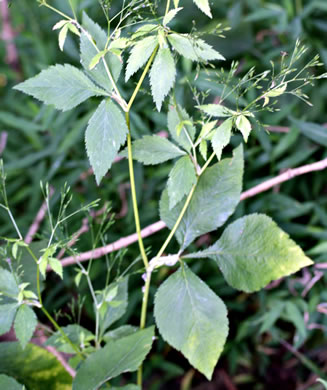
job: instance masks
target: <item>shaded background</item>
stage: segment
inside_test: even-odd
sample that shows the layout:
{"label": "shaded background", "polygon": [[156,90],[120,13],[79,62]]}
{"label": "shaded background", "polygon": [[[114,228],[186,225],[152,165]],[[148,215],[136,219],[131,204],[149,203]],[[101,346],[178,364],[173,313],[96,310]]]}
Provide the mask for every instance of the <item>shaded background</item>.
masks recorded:
{"label": "shaded background", "polygon": [[[107,244],[135,231],[128,182],[127,161],[116,163],[98,188],[90,172],[83,137],[88,120],[97,104],[97,99],[92,99],[73,110],[63,113],[11,89],[17,82],[33,76],[41,70],[55,63],[79,64],[78,43],[74,37],[68,36],[63,53],[58,50],[57,34],[51,28],[59,19],[57,15],[29,0],[15,0],[9,9],[10,22],[2,10],[0,54],[0,154],[6,166],[8,198],[17,222],[23,233],[27,232],[43,200],[39,181],[48,182],[55,190],[51,205],[56,211],[60,190],[66,182],[72,188],[73,198],[70,209],[78,209],[82,205],[100,197],[102,205],[108,199],[118,217],[105,238]],[[242,390],[281,389],[286,390],[323,389],[315,381],[318,376],[327,375],[327,306],[326,273],[311,267],[256,294],[239,293],[227,285],[212,262],[196,262],[191,266],[225,302],[228,308],[231,328],[227,343],[211,384],[191,368],[183,357],[160,340],[156,344],[145,366],[146,389],[211,389]],[[255,0],[223,0],[211,2],[214,20],[209,20],[188,0],[183,0],[183,15],[171,24],[171,29],[187,33],[192,25],[200,31],[208,31],[218,23],[232,28],[223,39],[204,37],[228,59],[221,66],[228,69],[232,60],[239,60],[238,76],[255,66],[258,73],[271,67],[269,61],[280,62],[281,52],[292,52],[296,39],[300,38],[308,50],[303,59],[303,64],[319,52],[324,65],[317,72],[327,71],[327,2],[322,0],[277,0],[272,2]],[[323,80],[306,89],[313,107],[287,95],[279,99],[280,112],[260,114],[260,122],[271,126],[271,133],[256,127],[245,149],[245,167],[244,189],[249,188],[288,169],[318,161],[326,157],[327,135],[324,125],[327,121],[326,108],[327,83]],[[298,177],[240,204],[233,218],[259,211],[269,214],[317,263],[327,261],[327,219],[326,172],[322,171]],[[137,188],[142,228],[158,220],[158,201],[173,163],[145,168],[136,163]],[[70,323],[71,307],[78,298],[74,280],[74,267],[66,267],[64,281],[60,282],[56,276],[50,275],[44,295],[44,303],[50,311],[62,309],[61,325]],[[133,108],[132,117],[133,137],[166,131],[166,108],[160,113],[155,112],[146,83]],[[201,91],[210,90],[210,99],[218,98],[222,88],[209,84],[203,70],[195,80],[195,65],[181,58],[178,63],[179,75],[176,91],[178,100],[192,114],[193,101],[187,78]],[[139,275],[131,278],[129,287],[130,299],[128,310],[121,323],[137,324],[141,297]],[[95,0],[75,0],[80,13],[84,10],[103,27],[106,21]],[[86,283],[81,283],[79,294],[87,297],[82,314],[82,326],[92,329],[93,321]],[[98,260],[94,263],[92,277],[96,286],[103,286],[105,261]],[[144,241],[154,252],[165,239],[167,231],[162,231]],[[14,235],[13,230],[6,215],[0,211],[0,235]],[[125,267],[138,256],[138,247],[134,244],[123,257],[121,267]],[[91,234],[85,234],[76,246],[82,252],[92,248]],[[65,228],[70,235],[80,228],[83,217],[78,216]],[[206,236],[194,245],[201,248],[219,237],[219,232]],[[153,292],[171,270],[163,269],[154,278]],[[50,2],[65,12],[70,12],[65,0]],[[130,97],[135,80],[123,86],[123,94]],[[47,221],[42,228],[46,234]],[[113,8],[120,2],[113,1]]]}

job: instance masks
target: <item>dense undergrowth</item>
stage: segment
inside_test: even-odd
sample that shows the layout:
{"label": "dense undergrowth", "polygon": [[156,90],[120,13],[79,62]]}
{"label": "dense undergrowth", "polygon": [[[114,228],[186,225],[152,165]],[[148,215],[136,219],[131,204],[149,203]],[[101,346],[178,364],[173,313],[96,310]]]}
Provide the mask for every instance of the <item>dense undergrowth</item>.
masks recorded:
{"label": "dense undergrowth", "polygon": [[[115,213],[107,230],[98,235],[101,217],[83,210],[61,225],[60,238],[66,239],[84,226],[86,231],[75,245],[80,253],[107,244],[134,233],[133,211],[129,188],[128,164],[125,159],[116,162],[98,187],[90,171],[84,145],[84,130],[98,103],[96,99],[89,100],[72,111],[59,112],[11,89],[15,84],[35,75],[50,65],[66,62],[79,65],[79,48],[73,36],[68,35],[63,51],[59,51],[52,27],[59,20],[57,15],[27,0],[12,1],[10,13],[18,56],[11,63],[0,61],[0,151],[6,174],[6,188],[11,210],[24,238],[33,222],[44,199],[39,182],[48,183],[54,191],[50,201],[51,210],[57,215],[60,205],[60,193],[67,182],[73,196],[67,210],[72,213],[96,199],[100,199],[98,210],[110,203],[110,213]],[[326,378],[327,344],[327,309],[326,274],[323,268],[311,267],[252,295],[235,291],[225,283],[222,275],[216,275],[214,263],[207,261],[194,263],[192,269],[215,290],[228,306],[230,327],[229,337],[211,383],[193,369],[183,357],[160,339],[154,345],[144,372],[145,389],[268,389],[322,389],[322,384],[315,383],[317,378]],[[238,61],[236,74],[241,77],[253,67],[260,73],[291,54],[297,38],[308,48],[301,60],[300,69],[318,52],[324,65],[316,72],[325,73],[327,66],[327,7],[324,1],[279,0],[274,2],[254,0],[226,0],[212,3],[213,20],[198,14],[196,7],[190,3],[173,26],[175,31],[188,32],[191,25],[204,35],[220,22],[223,28],[230,26],[232,30],[224,31],[225,39],[207,39],[227,60],[220,65],[228,71],[233,61]],[[327,137],[325,129],[327,84],[324,80],[316,80],[314,87],[306,86],[304,92],[310,97],[313,107],[288,94],[281,97],[277,104],[279,111],[257,113],[260,122],[269,126],[269,133],[257,124],[245,148],[244,191],[289,169],[323,160],[326,156]],[[232,220],[251,213],[264,212],[273,218],[304,250],[317,264],[327,262],[327,220],[326,171],[322,170],[293,178],[240,203]],[[91,299],[86,278],[81,279],[77,296],[76,281],[76,266],[64,267],[65,277],[63,282],[53,273],[49,274],[43,294],[44,304],[62,326],[78,321],[87,329],[92,329],[94,322]],[[153,167],[135,163],[136,189],[143,228],[158,221],[158,203],[172,162]],[[182,58],[178,60],[178,73],[184,76],[175,85],[176,98],[187,110],[203,93],[216,104],[223,90],[207,81],[209,69],[199,68],[189,60]],[[154,110],[149,89],[146,83],[141,89],[142,97],[135,102],[131,113],[132,135],[134,139],[154,133],[167,132],[166,115]],[[127,269],[137,258],[140,262],[138,247],[134,244],[121,252],[93,261],[91,277],[95,290],[102,288],[108,277],[102,265],[110,264],[111,277]],[[142,284],[136,267],[129,280],[129,303],[125,314],[117,323],[138,325]],[[92,0],[74,1],[78,15],[84,9],[92,19],[105,26],[106,21],[100,7]],[[217,240],[221,232],[204,235],[190,247],[191,251],[203,249]],[[157,252],[166,235],[165,229],[145,241],[146,249]],[[0,236],[10,236],[15,233],[6,213],[0,210]],[[171,272],[171,268],[162,268],[154,276],[151,294]],[[41,240],[52,230],[45,217],[36,236]],[[52,1],[53,5],[67,13],[71,13],[68,2]],[[135,86],[135,80],[124,85],[123,96],[130,96]],[[3,40],[0,46],[0,58],[5,58],[9,43]],[[254,98],[251,91],[242,97],[244,106]],[[6,365],[0,353],[0,372],[6,372]],[[39,319],[43,324],[51,325],[41,312]],[[150,10],[139,10],[151,19]],[[175,254],[173,244],[169,250]]]}

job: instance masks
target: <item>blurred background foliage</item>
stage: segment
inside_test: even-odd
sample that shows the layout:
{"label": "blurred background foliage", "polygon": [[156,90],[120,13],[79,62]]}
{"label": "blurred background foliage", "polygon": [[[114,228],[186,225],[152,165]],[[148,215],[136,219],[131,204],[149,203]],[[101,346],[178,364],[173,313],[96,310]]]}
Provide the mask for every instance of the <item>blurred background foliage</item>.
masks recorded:
{"label": "blurred background foliage", "polygon": [[[6,58],[8,42],[0,40],[0,135],[8,134],[6,146],[1,152],[7,175],[7,190],[11,208],[23,233],[27,232],[43,200],[39,181],[48,182],[55,190],[50,204],[55,212],[64,182],[72,188],[73,199],[69,207],[73,211],[82,205],[100,197],[100,207],[108,200],[117,216],[104,238],[104,244],[135,232],[128,183],[127,161],[123,160],[115,164],[99,188],[93,176],[88,173],[89,166],[84,147],[84,130],[97,102],[96,98],[70,111],[61,113],[11,89],[17,82],[33,76],[41,70],[55,63],[79,64],[78,45],[76,38],[69,35],[62,53],[58,48],[57,35],[51,28],[60,17],[30,0],[13,0],[9,10],[18,56],[16,62],[9,64]],[[193,371],[182,356],[158,340],[147,362],[145,374],[147,389],[189,389],[266,390],[279,388],[285,390],[321,390],[323,385],[315,382],[318,377],[327,379],[327,275],[313,267],[253,295],[240,293],[228,287],[212,262],[198,262],[191,265],[198,273],[227,304],[231,326],[229,338],[212,383],[207,382],[203,376]],[[170,27],[176,31],[186,32],[193,28],[205,34],[219,23],[232,29],[225,33],[225,39],[209,36],[204,37],[228,59],[218,65],[228,70],[232,61],[239,60],[238,73],[240,77],[254,65],[258,73],[271,67],[270,60],[279,63],[283,52],[291,53],[298,37],[308,49],[300,68],[318,52],[324,65],[317,70],[322,73],[327,71],[327,2],[323,0],[221,0],[211,2],[214,18],[210,20],[201,14],[190,0],[182,0],[183,13]],[[288,169],[320,160],[326,157],[327,138],[326,81],[322,80],[304,91],[310,96],[313,108],[287,94],[278,103],[279,112],[259,114],[260,122],[273,127],[270,133],[257,126],[245,148],[245,169],[244,188],[247,189]],[[321,171],[295,178],[270,191],[241,202],[234,217],[255,212],[266,212],[317,262],[327,262],[327,198],[326,171]],[[82,297],[86,296],[80,323],[89,330],[93,327],[92,306],[85,281],[76,289],[74,267],[66,267],[64,282],[51,274],[45,287],[44,302],[50,311],[61,311],[60,324],[69,325]],[[158,201],[173,163],[167,163],[154,168],[136,164],[137,188],[142,228],[158,220]],[[208,81],[208,73],[204,69],[198,70],[189,60],[181,59],[178,64],[179,76],[176,88],[177,99],[192,115],[193,95],[188,83],[208,93],[208,101],[219,98],[222,86]],[[132,128],[134,138],[166,130],[166,108],[160,113],[155,112],[146,83],[132,109]],[[138,275],[130,277],[128,311],[120,323],[138,324],[142,284]],[[105,26],[105,19],[96,0],[74,0],[79,17],[83,9],[101,25]],[[101,288],[105,282],[106,263],[104,259],[93,262],[92,276],[95,286]],[[123,270],[139,256],[136,243],[115,263]],[[6,214],[0,211],[0,235],[13,236],[14,232]],[[157,250],[167,234],[165,230],[145,240],[149,250]],[[80,228],[84,216],[76,215],[63,230],[63,234],[72,234]],[[92,234],[86,234],[75,246],[82,252],[92,248]],[[153,292],[171,270],[161,269],[154,278]],[[68,1],[54,0],[50,4],[70,14]],[[219,233],[208,235],[194,245],[202,247],[219,237]],[[136,79],[122,86],[124,96],[130,96]],[[46,220],[38,236],[47,235],[48,229]],[[121,1],[112,1],[113,12],[117,11]],[[244,95],[245,102],[252,97]],[[168,250],[173,253],[174,243]]]}

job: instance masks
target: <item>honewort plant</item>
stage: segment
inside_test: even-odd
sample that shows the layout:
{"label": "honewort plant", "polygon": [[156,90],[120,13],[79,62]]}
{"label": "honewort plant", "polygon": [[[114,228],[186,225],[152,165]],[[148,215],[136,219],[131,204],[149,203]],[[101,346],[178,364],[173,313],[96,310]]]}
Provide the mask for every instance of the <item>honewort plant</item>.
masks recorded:
{"label": "honewort plant", "polygon": [[[297,62],[306,49],[297,41],[292,54],[281,53],[281,62],[259,75],[251,68],[241,79],[237,75],[238,64],[233,62],[228,72],[216,69],[214,65],[225,58],[204,40],[198,32],[180,33],[172,29],[174,19],[182,15],[185,1],[167,0],[163,15],[157,2],[133,0],[124,3],[116,15],[111,15],[111,1],[99,1],[108,23],[106,32],[84,12],[80,22],[72,6],[73,18],[43,0],[39,4],[56,12],[62,18],[52,28],[59,31],[59,47],[62,51],[68,34],[74,34],[80,43],[81,69],[69,64],[55,64],[15,88],[63,111],[70,110],[92,97],[99,98],[98,107],[89,120],[85,136],[86,151],[99,186],[119,153],[128,160],[134,216],[141,258],[144,287],[139,329],[128,325],[112,329],[112,325],[124,314],[127,306],[128,277],[126,271],[120,274],[110,284],[110,270],[107,263],[108,276],[104,290],[95,291],[90,275],[91,261],[87,268],[77,261],[76,285],[85,277],[93,300],[95,329],[91,332],[76,324],[62,328],[44,306],[42,299],[42,284],[48,268],[63,277],[62,265],[58,259],[61,248],[76,254],[57,232],[61,225],[78,212],[88,210],[99,203],[94,202],[71,214],[66,213],[70,198],[68,188],[63,189],[58,215],[55,220],[49,211],[50,236],[48,240],[30,244],[25,242],[10,210],[5,189],[5,173],[1,168],[3,208],[7,212],[17,231],[18,239],[6,239],[7,246],[2,249],[7,262],[0,270],[0,290],[2,297],[0,308],[0,334],[7,332],[13,325],[20,344],[11,354],[34,354],[29,343],[38,323],[33,309],[41,309],[57,331],[46,342],[59,350],[74,355],[70,362],[77,372],[72,385],[75,390],[89,390],[110,386],[109,381],[125,372],[137,371],[137,385],[131,384],[124,388],[132,390],[142,388],[142,363],[151,349],[155,334],[155,326],[147,326],[147,315],[152,272],[163,266],[175,267],[176,271],[165,280],[156,293],[154,301],[155,324],[162,338],[183,354],[191,364],[210,380],[227,338],[229,328],[226,304],[191,269],[188,262],[209,258],[215,262],[230,286],[248,293],[258,291],[272,281],[291,274],[313,263],[299,247],[266,215],[254,214],[243,217],[226,226],[218,241],[208,248],[193,254],[187,249],[197,237],[222,227],[234,212],[240,200],[244,167],[243,144],[236,145],[231,156],[221,158],[227,146],[232,144],[234,134],[240,132],[246,144],[255,122],[261,125],[257,114],[263,111],[276,112],[276,98],[285,94],[294,95],[309,103],[303,88],[317,79],[311,69],[321,64],[316,56],[303,68],[297,69]],[[150,166],[171,160],[175,161],[160,201],[160,216],[170,229],[170,233],[158,252],[149,257],[143,243],[136,195],[133,159]],[[207,102],[206,95],[197,92],[189,80],[195,103],[192,117],[179,103],[173,90],[178,77],[176,63],[180,56],[207,70],[208,79],[224,86],[218,103]],[[130,112],[148,76],[156,111],[167,111],[168,139],[153,135],[132,141]],[[94,246],[112,222],[107,208]],[[193,0],[199,9],[208,16],[212,17],[208,0]],[[128,98],[122,87],[131,77],[137,82],[134,91]],[[180,248],[178,253],[167,254],[167,249],[174,237]],[[152,16],[150,20],[141,17],[143,8],[148,9]],[[212,33],[218,37],[223,34],[224,28],[218,26]],[[250,93],[253,98],[247,105],[242,98]],[[24,374],[13,373],[24,385]],[[49,187],[43,190],[49,206]],[[8,383],[13,379],[0,377],[0,383]],[[36,276],[27,280],[30,269]]]}

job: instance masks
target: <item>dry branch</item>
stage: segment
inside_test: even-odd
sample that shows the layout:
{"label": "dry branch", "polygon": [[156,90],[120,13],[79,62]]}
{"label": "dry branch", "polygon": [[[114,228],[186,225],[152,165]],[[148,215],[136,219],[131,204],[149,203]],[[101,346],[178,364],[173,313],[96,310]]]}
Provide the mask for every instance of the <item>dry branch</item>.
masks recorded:
{"label": "dry branch", "polygon": [[[305,174],[310,172],[323,170],[323,169],[327,168],[327,158],[323,160],[296,168],[288,170],[282,174],[277,176],[262,183],[246,191],[241,194],[241,200],[247,199],[274,187],[279,184],[289,180],[297,176]],[[70,256],[63,259],[61,264],[65,267],[76,263],[76,261],[82,262],[87,260],[100,258],[104,255],[128,246],[137,241],[137,234],[135,233],[126,237],[125,237],[103,247],[100,247],[94,250],[88,251],[75,256]],[[167,226],[162,220],[155,223],[141,230],[141,234],[143,238],[147,237],[161,230]]]}

